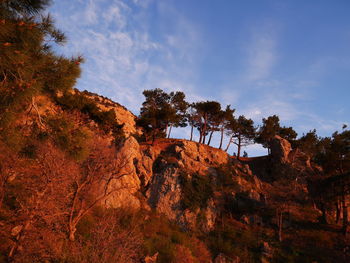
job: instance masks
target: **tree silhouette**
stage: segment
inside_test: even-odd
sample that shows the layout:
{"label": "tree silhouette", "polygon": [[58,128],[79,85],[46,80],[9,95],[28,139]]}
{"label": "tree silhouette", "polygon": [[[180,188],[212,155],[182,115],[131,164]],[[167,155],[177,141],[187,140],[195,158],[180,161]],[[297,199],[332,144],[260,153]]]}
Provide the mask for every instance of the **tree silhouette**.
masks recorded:
{"label": "tree silhouette", "polygon": [[253,143],[254,139],[256,135],[256,127],[255,129],[253,120],[249,119],[248,119],[242,115],[237,119],[232,119],[227,126],[227,133],[230,137],[229,142],[226,148],[226,152],[227,151],[231,143],[234,143],[237,147],[237,159],[239,159],[242,146],[246,146],[252,143]]}
{"label": "tree silhouette", "polygon": [[155,89],[153,90],[146,90],[142,93],[145,97],[145,101],[143,102],[138,121],[139,126],[143,127],[146,136],[150,135],[152,139],[152,144],[156,138],[160,136],[165,137],[165,133],[168,126],[169,122],[173,115],[175,115],[175,111],[171,107],[169,103],[170,96],[161,89]]}
{"label": "tree silhouette", "polygon": [[268,148],[268,154],[270,154],[270,143],[276,134],[277,135],[281,128],[280,125],[279,121],[279,117],[276,115],[272,115],[274,116],[269,116],[267,119],[263,118],[262,122],[264,123],[263,124],[260,128],[257,135],[256,140],[256,142],[262,144],[264,148]]}
{"label": "tree silhouette", "polygon": [[187,125],[187,118],[186,113],[189,106],[185,99],[185,94],[182,92],[178,91],[176,92],[172,92],[168,95],[170,95],[169,103],[172,110],[172,114],[169,119],[169,126],[168,138],[170,138],[171,131],[172,127],[186,127]]}
{"label": "tree silhouette", "polygon": [[199,121],[197,128],[199,131],[200,135],[199,139],[199,143],[201,143],[205,144],[206,136],[207,136],[209,131],[210,131],[210,127],[209,124],[214,121],[214,119],[220,111],[221,110],[221,106],[219,102],[213,101],[201,101],[203,102],[198,102],[194,104],[194,108],[196,109],[196,113],[199,117],[198,119]]}

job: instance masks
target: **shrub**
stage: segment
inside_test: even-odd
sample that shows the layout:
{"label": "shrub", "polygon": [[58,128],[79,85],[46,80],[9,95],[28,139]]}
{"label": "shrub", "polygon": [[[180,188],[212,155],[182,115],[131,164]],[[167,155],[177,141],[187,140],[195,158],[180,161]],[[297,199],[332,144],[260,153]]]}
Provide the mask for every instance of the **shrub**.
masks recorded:
{"label": "shrub", "polygon": [[[179,227],[171,222],[163,216],[155,214],[150,214],[152,215],[148,215],[148,219],[143,222],[142,225],[145,242],[144,243],[144,251],[145,255],[153,255],[157,252],[159,253],[157,262],[163,263],[174,262],[184,262],[182,261],[178,261],[179,246],[182,248],[179,250],[185,250],[188,257],[190,258],[195,257],[193,250],[197,249],[197,244],[198,240],[189,236],[186,232],[181,231]],[[193,261],[196,262],[201,262],[205,263],[207,261]]]}
{"label": "shrub", "polygon": [[231,190],[237,190],[239,186],[234,178],[236,175],[234,167],[230,164],[229,163],[220,166],[216,168],[217,174],[218,174],[216,183],[218,188],[223,189],[227,188]]}
{"label": "shrub", "polygon": [[26,145],[21,149],[20,154],[21,156],[26,157],[31,159],[35,159],[37,155],[37,146],[34,144],[28,144]]}
{"label": "shrub", "polygon": [[88,142],[90,138],[90,132],[85,128],[75,126],[74,122],[68,119],[68,116],[60,116],[58,117],[54,117],[47,120],[47,124],[48,123],[51,130],[51,135],[56,145],[62,150],[68,153],[69,156],[78,161],[83,160],[88,156],[89,152],[88,146]]}
{"label": "shrub", "polygon": [[222,253],[230,257],[238,256],[244,262],[259,262],[260,252],[259,240],[254,232],[250,229],[246,229],[246,230],[238,228],[228,222],[224,224],[218,225],[215,230],[210,233],[209,237],[209,241],[212,252],[216,255]]}
{"label": "shrub", "polygon": [[185,209],[190,209],[192,212],[199,208],[205,208],[209,199],[213,194],[213,188],[212,183],[210,177],[204,175],[200,175],[196,173],[189,175],[184,172],[183,171],[180,178],[180,182],[182,187],[182,204]]}
{"label": "shrub", "polygon": [[101,130],[102,130],[107,134],[111,132],[114,137],[116,141],[118,141],[124,138],[124,134],[122,129],[123,125],[117,124],[115,110],[111,109],[107,111],[103,111],[97,106],[96,100],[89,98],[84,95],[86,93],[80,93],[77,89],[75,93],[66,93],[59,97],[59,96],[55,97],[56,102],[60,105],[65,109],[70,110],[76,110],[88,115],[90,119],[96,122]]}

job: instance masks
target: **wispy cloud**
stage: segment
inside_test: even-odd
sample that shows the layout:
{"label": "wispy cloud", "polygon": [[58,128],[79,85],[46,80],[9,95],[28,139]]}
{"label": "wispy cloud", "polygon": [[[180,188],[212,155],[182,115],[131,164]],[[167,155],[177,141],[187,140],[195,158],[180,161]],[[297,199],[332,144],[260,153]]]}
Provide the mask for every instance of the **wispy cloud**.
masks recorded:
{"label": "wispy cloud", "polygon": [[[237,56],[230,56],[230,52],[223,48],[225,55],[219,50],[222,42],[215,40],[215,48],[210,41],[204,41],[213,34],[204,25],[198,24],[172,1],[136,0],[61,0],[55,2],[51,11],[57,19],[58,27],[67,33],[69,42],[62,50],[66,55],[81,54],[87,59],[83,66],[83,74],[77,85],[78,89],[86,89],[107,96],[124,105],[137,114],[143,99],[142,90],[160,88],[167,91],[180,90],[185,92],[189,101],[218,100],[224,105],[230,104],[237,110],[236,115],[243,114],[253,119],[256,123],[260,123],[262,118],[275,114],[279,115],[283,125],[292,125],[301,133],[314,128],[326,134],[341,126],[341,122],[336,119],[331,120],[307,105],[316,102],[314,98],[322,84],[324,77],[328,74],[330,65],[336,66],[342,63],[343,69],[349,66],[348,62],[336,60],[330,55],[316,56],[295,63],[302,63],[303,68],[293,65],[292,70],[285,68],[290,57],[283,54],[284,36],[284,29],[278,20],[258,20],[243,23],[246,30],[237,30],[239,40],[233,48]],[[345,104],[333,110],[339,112],[339,119],[347,116],[341,108],[347,109]],[[207,58],[221,69],[201,64]],[[221,68],[217,59],[215,51],[223,63]],[[180,136],[186,132],[173,131]]]}
{"label": "wispy cloud", "polygon": [[[69,9],[69,14],[53,11],[58,20],[61,28],[68,33],[70,40],[64,51],[69,54],[78,51],[83,53],[86,59],[82,79],[78,84],[78,88],[91,90],[108,96],[118,101],[137,113],[142,101],[142,91],[146,89],[161,88],[167,91],[174,90],[186,90],[186,94],[192,98],[198,98],[193,82],[195,67],[194,57],[197,49],[196,44],[200,42],[198,32],[190,22],[179,14],[171,5],[163,2],[157,3],[151,1],[139,1],[135,0],[131,2],[119,0],[113,1],[101,0],[97,1],[76,2],[73,9]],[[170,32],[159,32],[166,41],[152,37],[150,23],[147,16],[147,8],[153,4],[158,8],[160,16],[169,17],[174,29]],[[68,4],[69,0],[63,0],[56,9],[62,8]],[[132,8],[136,4],[139,8]]]}
{"label": "wispy cloud", "polygon": [[246,73],[247,81],[258,81],[266,78],[270,76],[272,70],[278,58],[276,49],[277,43],[276,34],[270,25],[264,28],[260,28],[258,32],[254,32],[251,39],[251,42],[247,49],[248,54],[247,59],[247,66],[248,68]]}

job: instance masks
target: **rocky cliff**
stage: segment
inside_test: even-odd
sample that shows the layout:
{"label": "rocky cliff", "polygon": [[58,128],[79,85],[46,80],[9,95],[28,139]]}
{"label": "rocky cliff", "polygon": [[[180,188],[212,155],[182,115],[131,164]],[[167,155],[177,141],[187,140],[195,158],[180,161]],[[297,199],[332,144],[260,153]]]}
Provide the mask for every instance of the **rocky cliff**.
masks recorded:
{"label": "rocky cliff", "polygon": [[[339,237],[337,221],[329,226],[325,225],[327,213],[330,220],[340,220],[339,204],[336,208],[325,207],[321,199],[315,201],[307,186],[308,178],[317,176],[323,171],[313,164],[308,156],[297,149],[293,149],[288,141],[278,136],[271,141],[271,156],[235,159],[224,151],[192,141],[173,139],[157,139],[154,143],[138,141],[140,131],[135,125],[135,116],[122,106],[98,95],[82,92],[90,98],[84,105],[92,106],[93,112],[84,111],[79,103],[70,108],[69,102],[58,104],[44,96],[35,98],[32,108],[21,121],[21,125],[34,135],[20,157],[5,147],[2,155],[1,170],[9,178],[5,180],[6,192],[2,197],[5,208],[0,215],[6,219],[0,229],[5,237],[1,251],[8,251],[11,246],[22,256],[37,250],[30,246],[33,240],[47,248],[47,243],[56,244],[67,238],[67,230],[78,238],[90,238],[88,242],[103,241],[102,235],[112,237],[108,232],[121,233],[114,223],[121,219],[120,228],[131,227],[124,236],[115,236],[119,244],[128,237],[131,245],[139,244],[142,236],[148,262],[220,262],[288,262],[289,257],[296,258],[298,262],[331,262],[334,256],[339,263],[346,245],[335,246]],[[96,115],[106,113],[122,127],[123,136],[116,137],[110,130],[104,130]],[[17,201],[18,197],[26,200],[28,209],[23,210]],[[21,253],[20,241],[25,239],[27,252]],[[23,213],[19,220],[11,222],[16,213]],[[48,232],[52,234],[51,241],[43,239]],[[96,246],[83,240],[82,246]],[[51,214],[60,215],[56,221],[51,219]],[[28,196],[22,197],[22,188],[26,189]],[[44,189],[42,197],[37,191],[40,187]],[[125,210],[132,214],[122,217]],[[21,160],[14,163],[11,158]],[[46,220],[44,228],[41,218]],[[108,215],[112,210],[117,214]],[[110,225],[114,230],[106,230]],[[55,235],[58,228],[60,236]],[[134,236],[135,229],[140,232]],[[61,246],[57,251],[65,250]],[[328,261],[322,259],[325,254]],[[111,109],[115,114],[108,114]]]}
{"label": "rocky cliff", "polygon": [[128,136],[132,134],[137,134],[142,133],[140,129],[136,127],[135,120],[136,116],[130,111],[126,108],[120,104],[111,100],[111,99],[101,96],[97,94],[84,91],[84,95],[89,98],[94,100],[98,106],[102,111],[107,111],[112,110],[115,112],[116,116],[116,122],[121,125],[123,124],[124,125],[122,129],[125,135]]}
{"label": "rocky cliff", "polygon": [[141,207],[148,209],[154,209],[158,212],[163,214],[183,227],[193,229],[197,227],[198,217],[202,217],[201,227],[206,231],[210,231],[214,226],[216,218],[222,205],[222,193],[216,190],[211,197],[207,200],[206,207],[191,209],[184,207],[182,200],[184,194],[182,181],[184,176],[192,177],[194,175],[210,178],[210,183],[217,184],[221,167],[229,167],[231,180],[235,186],[235,192],[230,193],[231,198],[244,193],[250,199],[260,202],[264,195],[263,184],[252,172],[248,164],[244,164],[231,157],[224,151],[194,142],[182,140],[159,140],[153,145],[144,144],[140,145],[134,137],[130,136],[119,146],[118,155],[127,162],[123,169],[128,174],[120,179],[115,179],[108,187],[121,189],[104,201],[107,207],[120,207],[125,206],[137,209]]}

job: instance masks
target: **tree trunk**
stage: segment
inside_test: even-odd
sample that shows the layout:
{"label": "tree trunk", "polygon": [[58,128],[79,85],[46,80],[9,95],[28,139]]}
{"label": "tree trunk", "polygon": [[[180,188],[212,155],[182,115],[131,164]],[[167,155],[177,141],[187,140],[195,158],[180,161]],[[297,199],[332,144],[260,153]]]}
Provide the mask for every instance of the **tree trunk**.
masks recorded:
{"label": "tree trunk", "polygon": [[173,125],[170,125],[169,130],[169,132],[167,138],[170,138],[170,136]]}
{"label": "tree trunk", "polygon": [[75,236],[76,228],[74,226],[70,226],[69,229],[69,240],[73,242],[75,241]]}
{"label": "tree trunk", "polygon": [[327,224],[327,222],[326,209],[324,203],[322,203],[324,202],[320,203],[320,209],[322,213],[320,223],[325,224]]}
{"label": "tree trunk", "polygon": [[169,124],[167,123],[166,122],[165,133],[165,137],[167,135],[168,131]]}
{"label": "tree trunk", "polygon": [[241,139],[242,138],[238,137],[237,150],[237,159],[238,161],[240,157],[241,147]]}
{"label": "tree trunk", "polygon": [[203,132],[202,130],[203,134],[203,142],[201,143],[205,144],[206,135],[207,125],[207,116],[205,116],[204,119]]}
{"label": "tree trunk", "polygon": [[282,239],[282,235],[283,221],[283,212],[281,212],[280,214],[280,218],[279,233],[279,240],[281,243]]}
{"label": "tree trunk", "polygon": [[190,137],[190,141],[192,141],[193,137],[193,125],[191,125],[191,132]]}
{"label": "tree trunk", "polygon": [[348,213],[347,209],[346,202],[344,194],[343,194],[342,198],[342,202],[343,218],[343,234],[345,235],[347,234],[348,220]]}
{"label": "tree trunk", "polygon": [[233,137],[231,136],[228,143],[226,148],[225,151],[227,152],[232,142]]}
{"label": "tree trunk", "polygon": [[152,145],[153,147],[156,137],[156,131],[154,130],[152,134]]}
{"label": "tree trunk", "polygon": [[280,242],[282,242],[283,237],[282,239],[283,222],[283,212],[284,211],[280,210],[281,211],[277,210],[277,217],[278,233],[278,237]]}
{"label": "tree trunk", "polygon": [[336,211],[336,217],[335,221],[336,219],[336,224],[340,223],[339,222],[341,209],[340,207],[339,200],[337,200],[335,205]]}
{"label": "tree trunk", "polygon": [[207,145],[210,145],[212,137],[214,131],[211,131]]}
{"label": "tree trunk", "polygon": [[224,128],[222,126],[221,131],[221,135],[219,149],[223,148],[222,147],[223,139]]}

